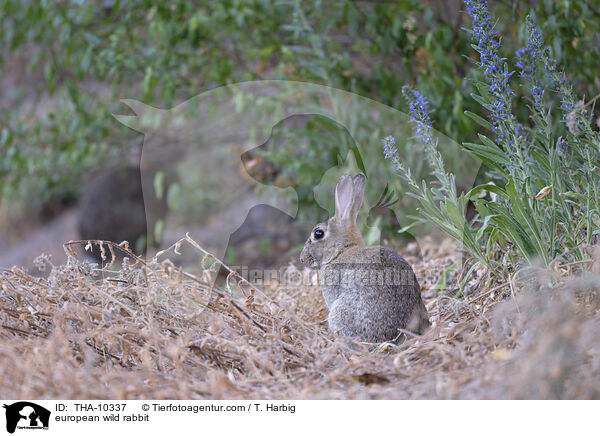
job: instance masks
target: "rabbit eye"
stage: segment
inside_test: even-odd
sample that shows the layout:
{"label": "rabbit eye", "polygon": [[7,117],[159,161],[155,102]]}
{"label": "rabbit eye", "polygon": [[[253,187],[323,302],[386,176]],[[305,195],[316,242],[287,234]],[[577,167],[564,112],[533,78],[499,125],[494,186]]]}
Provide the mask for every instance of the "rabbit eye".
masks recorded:
{"label": "rabbit eye", "polygon": [[319,239],[323,238],[324,234],[324,231],[320,229],[316,229],[313,234],[314,235],[314,239],[318,240]]}

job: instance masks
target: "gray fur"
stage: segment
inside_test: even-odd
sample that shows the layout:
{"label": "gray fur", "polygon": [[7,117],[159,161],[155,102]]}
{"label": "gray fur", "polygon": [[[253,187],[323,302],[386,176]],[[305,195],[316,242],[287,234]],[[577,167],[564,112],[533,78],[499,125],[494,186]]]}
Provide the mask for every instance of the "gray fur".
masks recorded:
{"label": "gray fur", "polygon": [[[419,284],[411,267],[403,257],[388,248],[379,246],[365,247],[355,221],[362,201],[365,178],[361,173],[352,179],[348,176],[341,177],[336,188],[336,213],[331,219],[315,226],[300,256],[302,262],[311,267],[320,269],[321,288],[329,311],[328,321],[330,330],[345,336],[351,336],[367,342],[397,341],[403,329],[421,335],[430,325],[426,309],[423,303]],[[316,239],[314,231],[318,229],[326,233],[322,239]]]}

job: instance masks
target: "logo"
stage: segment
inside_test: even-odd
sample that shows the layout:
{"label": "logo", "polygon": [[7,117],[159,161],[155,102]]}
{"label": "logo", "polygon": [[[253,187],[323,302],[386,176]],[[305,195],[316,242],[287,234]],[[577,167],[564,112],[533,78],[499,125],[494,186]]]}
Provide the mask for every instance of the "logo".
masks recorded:
{"label": "logo", "polygon": [[34,403],[22,401],[7,405],[2,405],[6,410],[6,428],[9,433],[14,433],[16,429],[48,429],[51,412],[48,410]]}

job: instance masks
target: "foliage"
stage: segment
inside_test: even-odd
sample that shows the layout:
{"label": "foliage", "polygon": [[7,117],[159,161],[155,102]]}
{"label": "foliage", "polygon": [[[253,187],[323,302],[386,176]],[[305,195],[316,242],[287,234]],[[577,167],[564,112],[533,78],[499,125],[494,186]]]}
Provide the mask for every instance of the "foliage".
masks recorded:
{"label": "foliage", "polygon": [[[600,206],[598,202],[600,151],[599,133],[592,128],[592,114],[587,105],[577,100],[574,90],[551,56],[551,50],[545,45],[532,12],[526,18],[526,45],[516,52],[517,64],[521,70],[519,84],[528,93],[530,121],[522,125],[512,111],[512,98],[517,95],[511,88],[511,83],[517,82],[507,60],[500,56],[501,45],[485,0],[464,0],[473,21],[473,47],[480,55],[479,66],[483,73],[483,80],[474,80],[478,93],[472,96],[489,114],[490,122],[472,112],[466,114],[491,133],[490,137],[479,134],[480,143],[464,143],[464,147],[492,169],[493,181],[480,185],[457,197],[451,174],[446,172],[440,159],[436,159],[436,149],[430,133],[431,125],[423,98],[417,91],[406,93],[417,128],[417,132],[430,149],[432,173],[438,178],[439,189],[417,184],[410,171],[399,164],[391,136],[385,139],[384,155],[396,163],[402,177],[408,181],[412,192],[421,201],[423,220],[432,222],[462,243],[472,256],[499,276],[507,272],[507,266],[524,259],[530,263],[539,258],[547,267],[556,259],[578,261],[588,256],[587,247],[600,231]],[[470,222],[460,216],[468,199],[472,199],[479,214]],[[489,257],[494,247],[502,249],[510,261],[502,265]],[[549,93],[554,93],[561,102],[558,112],[552,105]],[[485,246],[485,255],[481,250],[480,246]]]}
{"label": "foliage", "polygon": [[[3,198],[29,201],[66,189],[77,191],[84,172],[111,164],[127,155],[136,137],[110,115],[124,110],[116,103],[120,97],[136,98],[154,106],[168,107],[211,88],[238,81],[261,79],[284,79],[315,82],[351,91],[400,109],[406,109],[398,91],[407,81],[429,96],[432,121],[454,140],[472,142],[475,123],[463,111],[476,112],[477,102],[463,97],[474,91],[473,82],[462,77],[482,78],[480,72],[471,69],[469,35],[461,30],[466,15],[457,7],[451,11],[435,2],[411,0],[372,3],[347,0],[298,2],[261,0],[209,2],[175,0],[167,4],[146,0],[90,2],[61,2],[0,0],[0,20],[3,30],[0,42],[0,64],[3,74],[15,75],[15,64],[25,63],[29,78],[2,96],[0,117],[2,132],[0,136],[0,186]],[[553,36],[550,44],[559,64],[569,59],[577,90],[589,96],[596,80],[599,48],[595,40],[600,14],[591,2],[543,1],[537,10],[542,31]],[[499,22],[505,46],[515,48],[518,24]],[[493,6],[503,14],[520,14],[525,6],[520,2],[498,1]],[[291,165],[311,166],[301,155]],[[308,193],[300,198],[307,206],[313,203]],[[518,105],[515,111],[517,119],[523,119],[523,109]],[[23,110],[32,105],[34,113]]]}

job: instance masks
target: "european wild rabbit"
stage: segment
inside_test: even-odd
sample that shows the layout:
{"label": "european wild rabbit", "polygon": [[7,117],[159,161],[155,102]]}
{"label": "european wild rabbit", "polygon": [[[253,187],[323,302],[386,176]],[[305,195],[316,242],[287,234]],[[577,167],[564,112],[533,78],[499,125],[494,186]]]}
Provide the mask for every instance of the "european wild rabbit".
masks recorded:
{"label": "european wild rabbit", "polygon": [[320,269],[320,286],[329,310],[328,321],[330,330],[345,336],[356,337],[365,342],[378,342],[399,340],[403,329],[421,335],[430,325],[426,309],[422,301],[420,287],[412,269],[405,259],[391,249],[380,246],[366,247],[356,223],[357,216],[363,200],[365,176],[360,173],[353,178],[345,174],[339,179],[335,192],[335,216],[315,226],[302,251],[300,259],[307,266]]}

